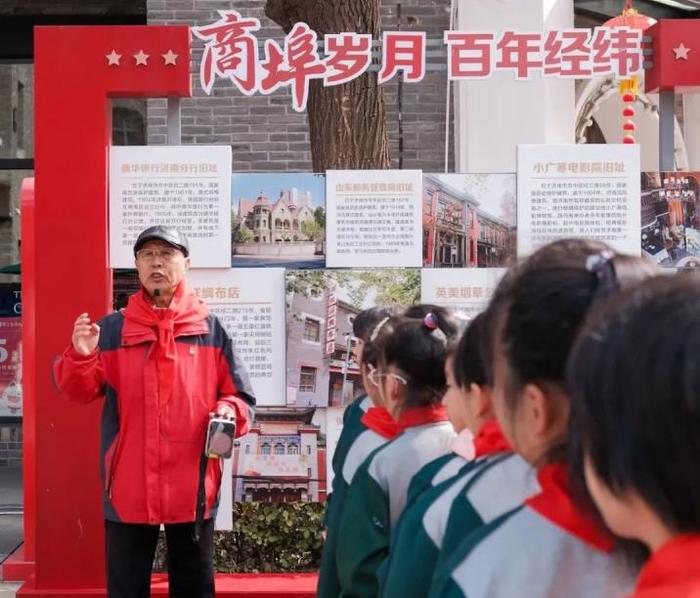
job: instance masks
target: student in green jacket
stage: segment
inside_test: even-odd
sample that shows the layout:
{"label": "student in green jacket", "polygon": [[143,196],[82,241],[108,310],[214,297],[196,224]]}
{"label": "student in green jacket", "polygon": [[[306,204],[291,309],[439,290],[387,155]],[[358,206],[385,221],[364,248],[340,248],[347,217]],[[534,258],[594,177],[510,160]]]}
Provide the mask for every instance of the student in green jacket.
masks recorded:
{"label": "student in green jacket", "polygon": [[401,514],[411,478],[424,464],[449,451],[455,434],[441,402],[445,389],[444,364],[447,353],[448,337],[440,328],[437,316],[429,312],[423,319],[398,318],[391,333],[380,338],[381,352],[378,368],[372,374],[372,382],[378,383],[384,404],[398,424],[400,435],[371,454],[357,471],[350,486],[341,519],[338,543],[336,552],[342,596],[375,598],[378,594],[377,568],[387,555],[391,531]]}
{"label": "student in green jacket", "polygon": [[617,255],[602,242],[563,239],[539,249],[522,264],[511,285],[497,321],[494,348],[494,409],[498,420],[514,451],[535,469],[540,489],[511,511],[504,511],[503,496],[509,496],[508,476],[488,476],[499,468],[493,465],[465,490],[472,509],[485,524],[465,537],[455,549],[444,544],[429,594],[433,598],[510,598],[514,596],[583,598],[625,596],[633,586],[634,570],[617,554],[612,537],[586,507],[576,502],[571,487],[567,456],[570,402],[564,369],[574,340],[594,304],[619,289],[656,273],[654,266],[640,258]]}
{"label": "student in green jacket", "polygon": [[395,436],[397,432],[395,422],[381,404],[381,397],[377,386],[369,382],[368,375],[377,365],[377,350],[372,341],[381,329],[387,326],[393,313],[389,308],[374,307],[358,313],[353,322],[353,333],[358,340],[355,349],[354,358],[359,365],[365,392],[346,408],[343,418],[343,427],[332,460],[334,478],[325,516],[326,538],[322,554],[317,591],[318,598],[336,598],[340,592],[335,555],[338,527],[348,487],[357,468],[371,452]]}
{"label": "student in green jacket", "polygon": [[[451,502],[481,466],[490,461],[499,460],[510,452],[510,447],[502,434],[493,414],[490,388],[487,384],[488,340],[491,319],[486,312],[480,314],[472,321],[446,362],[447,391],[443,399],[450,420],[458,434],[453,450],[454,458],[460,465],[458,473],[451,476],[445,473],[448,463],[436,469],[435,465],[444,462],[444,457],[429,463],[413,478],[409,492],[409,500],[412,492],[422,486],[422,494],[406,507],[392,536],[389,557],[382,567],[382,595],[386,597],[426,597],[431,584],[433,570],[440,551],[444,527]],[[440,481],[440,476],[450,476]]]}

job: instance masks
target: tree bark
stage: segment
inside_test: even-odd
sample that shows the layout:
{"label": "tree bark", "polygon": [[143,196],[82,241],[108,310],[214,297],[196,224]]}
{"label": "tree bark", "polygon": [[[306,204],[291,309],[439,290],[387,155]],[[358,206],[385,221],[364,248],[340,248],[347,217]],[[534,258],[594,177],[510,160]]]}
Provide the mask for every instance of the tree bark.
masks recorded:
{"label": "tree bark", "polygon": [[[331,87],[323,87],[322,81],[316,80],[311,81],[307,108],[309,121],[313,171],[322,172],[328,169],[382,169],[390,167],[389,147],[386,120],[386,105],[383,91],[377,82],[377,74],[368,72],[351,82]],[[380,23],[379,0],[267,0],[265,14],[288,33],[297,22],[306,22],[322,38],[324,34],[346,32],[371,33],[374,39],[380,39]]]}

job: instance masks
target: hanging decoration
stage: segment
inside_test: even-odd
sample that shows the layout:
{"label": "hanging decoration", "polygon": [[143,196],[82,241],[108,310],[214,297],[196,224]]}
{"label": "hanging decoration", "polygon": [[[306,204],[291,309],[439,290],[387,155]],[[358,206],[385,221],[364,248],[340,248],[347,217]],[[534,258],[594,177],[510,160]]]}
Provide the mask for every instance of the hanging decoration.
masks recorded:
{"label": "hanging decoration", "polygon": [[[623,135],[622,142],[626,144],[632,144],[636,143],[635,135],[636,125],[633,119],[636,114],[634,105],[639,91],[640,75],[631,75],[620,80],[618,88],[624,105],[622,113],[623,119]],[[605,22],[602,27],[614,28],[623,27],[644,31],[656,23],[656,20],[640,13],[632,6],[632,0],[626,0],[625,7],[620,15]]]}

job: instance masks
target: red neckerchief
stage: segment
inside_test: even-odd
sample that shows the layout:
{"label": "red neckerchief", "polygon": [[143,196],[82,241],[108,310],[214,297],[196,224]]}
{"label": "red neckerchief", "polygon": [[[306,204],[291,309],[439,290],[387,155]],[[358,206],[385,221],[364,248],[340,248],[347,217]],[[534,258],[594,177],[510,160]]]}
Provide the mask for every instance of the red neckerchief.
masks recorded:
{"label": "red neckerchief", "polygon": [[495,419],[488,422],[482,426],[474,440],[475,456],[477,458],[504,452],[512,452],[512,448],[502,432],[500,427]]}
{"label": "red neckerchief", "polygon": [[130,297],[127,307],[123,311],[125,320],[122,332],[123,343],[128,346],[146,341],[157,340],[157,366],[159,391],[159,406],[164,406],[171,398],[174,384],[177,355],[175,344],[175,338],[180,336],[207,333],[208,329],[205,319],[209,313],[206,305],[200,301],[194,292],[189,290],[184,280],[178,285],[168,308],[156,309],[146,300],[143,288]]}
{"label": "red neckerchief", "polygon": [[538,470],[538,480],[541,487],[541,492],[526,500],[526,504],[545,518],[564,530],[580,539],[596,549],[605,552],[611,552],[614,548],[614,542],[610,535],[601,529],[600,525],[578,508],[571,499],[569,491],[568,469],[562,464],[550,464]]}
{"label": "red neckerchief", "polygon": [[399,432],[396,422],[384,407],[369,407],[360,420],[367,428],[388,439],[393,439]]}
{"label": "red neckerchief", "polygon": [[442,404],[437,404],[428,406],[411,408],[402,411],[397,422],[398,431],[403,432],[408,428],[433,423],[443,422],[448,420],[446,407]]}
{"label": "red neckerchief", "polygon": [[[655,552],[651,556],[642,569],[638,581],[635,596],[666,597],[700,596],[700,534],[690,534],[679,536],[665,543]],[[673,592],[676,586],[687,591]]]}

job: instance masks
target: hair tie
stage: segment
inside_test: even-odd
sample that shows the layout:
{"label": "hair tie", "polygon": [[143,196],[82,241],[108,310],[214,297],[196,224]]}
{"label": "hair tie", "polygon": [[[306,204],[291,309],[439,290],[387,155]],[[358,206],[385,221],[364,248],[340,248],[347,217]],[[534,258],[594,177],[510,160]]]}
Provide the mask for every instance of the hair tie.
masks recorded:
{"label": "hair tie", "polygon": [[383,327],[390,319],[390,317],[386,317],[380,321],[375,327],[372,332],[369,338],[370,342],[374,342],[376,339],[379,333]]}
{"label": "hair tie", "polygon": [[596,280],[595,299],[600,299],[606,297],[614,291],[618,285],[614,264],[615,252],[606,249],[588,257],[586,261],[586,269],[594,275]]}
{"label": "hair tie", "polygon": [[436,315],[431,312],[428,312],[423,319],[423,324],[428,330],[433,331],[438,328],[438,319]]}
{"label": "hair tie", "polygon": [[586,263],[586,269],[598,276],[601,272],[601,271],[607,267],[615,256],[614,252],[606,249],[601,251],[598,253],[588,256]]}

